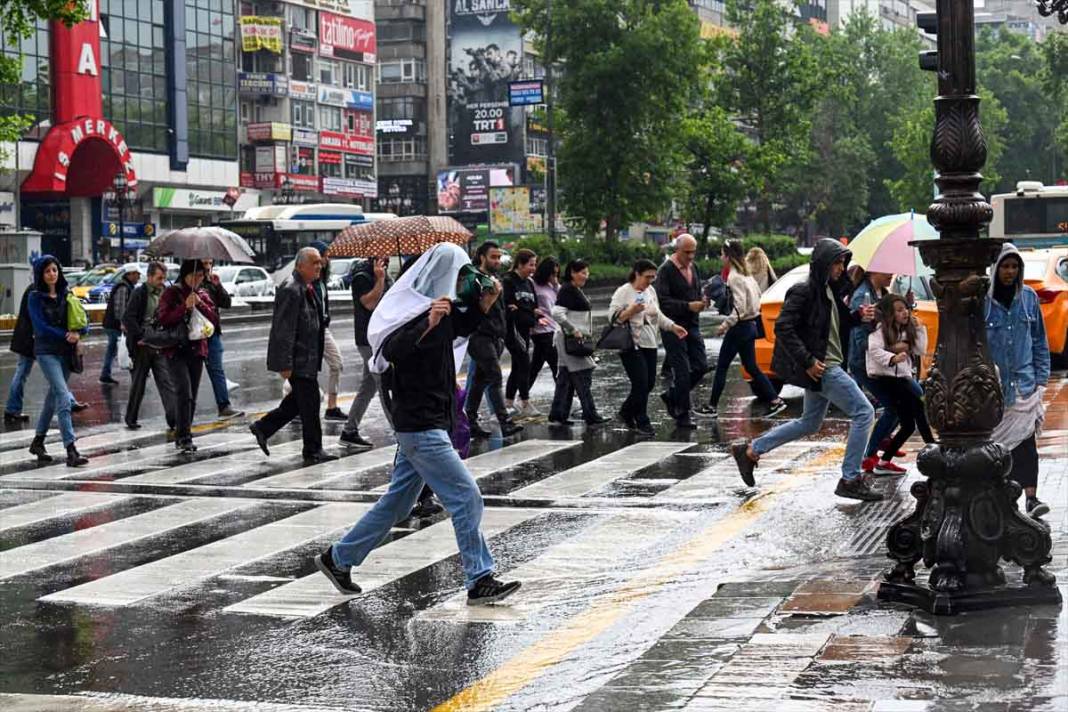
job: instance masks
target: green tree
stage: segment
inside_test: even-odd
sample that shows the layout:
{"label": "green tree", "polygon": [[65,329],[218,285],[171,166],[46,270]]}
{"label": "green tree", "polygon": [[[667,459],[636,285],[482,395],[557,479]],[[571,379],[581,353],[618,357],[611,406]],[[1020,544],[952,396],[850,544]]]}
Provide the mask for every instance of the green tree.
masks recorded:
{"label": "green tree", "polygon": [[704,226],[699,241],[706,246],[711,227],[733,224],[738,204],[745,197],[748,178],[747,155],[750,144],[722,107],[711,105],[702,108],[687,118],[684,123],[687,178],[681,201],[683,215],[688,222],[699,222]]}
{"label": "green tree", "polygon": [[1041,46],[1043,65],[1040,76],[1053,117],[1054,131],[1054,144],[1060,159],[1054,169],[1051,182],[1061,179],[1065,173],[1063,157],[1068,153],[1068,105],[1068,35],[1054,32],[1049,34]]}
{"label": "green tree", "polygon": [[[0,0],[0,38],[5,49],[18,47],[20,40],[32,36],[38,20],[59,20],[71,25],[85,18],[85,9],[83,3],[73,3],[68,0]],[[30,121],[26,116],[5,112],[0,117],[0,143],[17,141],[29,125]],[[21,57],[3,52],[0,56],[0,85],[18,85],[21,80]]]}
{"label": "green tree", "polygon": [[558,174],[564,210],[582,223],[588,233],[595,234],[603,224],[607,241],[613,242],[622,226],[664,212],[677,192],[676,183],[685,172],[683,121],[701,86],[702,56],[697,20],[686,0],[573,0],[552,3],[551,28],[546,0],[512,0],[514,15],[522,27],[535,33],[537,48],[546,62],[565,67],[556,83],[559,131]]}

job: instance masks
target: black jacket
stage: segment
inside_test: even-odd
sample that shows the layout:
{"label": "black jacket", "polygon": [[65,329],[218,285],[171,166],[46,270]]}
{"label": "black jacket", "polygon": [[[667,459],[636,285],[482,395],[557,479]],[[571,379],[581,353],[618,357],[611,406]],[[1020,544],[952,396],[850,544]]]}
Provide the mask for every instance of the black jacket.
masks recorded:
{"label": "black jacket", "polygon": [[305,283],[295,271],[276,291],[267,355],[267,369],[274,372],[291,371],[294,377],[317,378],[322,363],[325,328],[321,319],[321,305],[313,286]]}
{"label": "black jacket", "polygon": [[[232,305],[232,298],[226,290],[221,284],[217,285],[208,279],[203,281],[201,288],[206,291],[217,309],[229,309]],[[217,326],[216,333],[221,335],[221,313],[219,316],[220,324]]]}
{"label": "black jacket", "polygon": [[32,284],[24,292],[22,296],[15,326],[12,335],[10,346],[10,351],[25,357],[34,358],[34,339],[32,323],[27,308],[28,297],[33,288]]}
{"label": "black jacket", "polygon": [[701,276],[696,264],[692,265],[695,277],[692,285],[685,279],[672,259],[668,259],[659,267],[655,287],[661,312],[686,329],[699,328],[700,314],[690,310],[689,303],[703,300]]}
{"label": "black jacket", "polygon": [[423,337],[429,324],[427,313],[415,318],[389,336],[381,348],[384,357],[392,366],[383,377],[383,394],[391,414],[394,429],[399,432],[417,432],[438,429],[451,433],[455,418],[456,371],[453,350],[454,338],[470,335],[483,319],[478,307],[468,307],[463,313],[457,307],[432,330]]}
{"label": "black jacket", "polygon": [[839,315],[839,334],[844,365],[848,363],[849,331],[860,322],[858,315],[850,312],[846,300],[851,290],[845,270],[838,281],[829,285],[835,297],[832,304],[826,293],[831,265],[844,254],[847,268],[851,253],[836,240],[825,238],[819,241],[813,250],[808,280],[792,287],[788,292],[775,326],[775,341],[771,366],[776,374],[786,382],[810,390],[820,390],[820,383],[810,378],[805,371],[817,360],[823,361],[826,356],[831,324],[831,308],[837,308]]}
{"label": "black jacket", "polygon": [[487,351],[487,346],[492,345],[496,346],[500,342],[506,339],[508,332],[508,321],[506,311],[505,299],[498,298],[484,318],[480,320],[475,331],[471,336],[471,340],[473,349],[472,353],[473,357],[484,358]]}
{"label": "black jacket", "polygon": [[[103,328],[117,331],[121,329],[122,323],[121,317],[129,306],[129,300],[132,294],[134,288],[128,280],[124,278],[115,285],[110,293],[102,324]],[[116,315],[119,301],[123,301],[122,314]]]}
{"label": "black jacket", "polygon": [[503,292],[503,300],[505,304],[509,336],[513,332],[525,341],[529,338],[530,330],[537,324],[538,318],[535,312],[537,305],[537,300],[532,281],[528,279],[521,279],[514,271],[510,271],[502,278]]}

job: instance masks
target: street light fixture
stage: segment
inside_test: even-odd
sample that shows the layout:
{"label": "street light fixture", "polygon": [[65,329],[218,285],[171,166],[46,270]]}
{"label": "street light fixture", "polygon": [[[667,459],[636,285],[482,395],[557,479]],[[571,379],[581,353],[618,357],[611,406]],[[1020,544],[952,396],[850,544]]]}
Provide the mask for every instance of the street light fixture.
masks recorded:
{"label": "street light fixture", "polygon": [[119,236],[119,262],[122,263],[126,262],[124,224],[124,210],[125,204],[128,198],[129,188],[128,182],[124,172],[120,170],[114,177],[112,183],[114,194],[114,203],[118,210]]}

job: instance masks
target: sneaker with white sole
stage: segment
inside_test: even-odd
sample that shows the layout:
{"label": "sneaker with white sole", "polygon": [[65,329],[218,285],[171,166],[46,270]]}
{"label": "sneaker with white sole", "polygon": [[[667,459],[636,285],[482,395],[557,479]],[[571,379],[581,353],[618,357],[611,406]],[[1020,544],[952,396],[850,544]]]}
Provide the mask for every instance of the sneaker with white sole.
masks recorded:
{"label": "sneaker with white sole", "polygon": [[530,401],[522,401],[518,411],[518,417],[529,417],[529,418],[541,416],[542,412]]}
{"label": "sneaker with white sole", "polygon": [[1040,500],[1036,497],[1027,497],[1025,501],[1026,511],[1031,518],[1036,519],[1041,517],[1049,513],[1050,509],[1048,505]]}
{"label": "sneaker with white sole", "polygon": [[880,460],[874,465],[873,473],[877,475],[903,475],[907,473],[907,469],[899,466],[890,461],[884,460]]}
{"label": "sneaker with white sole", "polygon": [[498,602],[513,594],[521,587],[521,583],[517,581],[507,582],[500,581],[491,574],[487,574],[476,581],[475,586],[468,591],[467,605],[483,605]]}

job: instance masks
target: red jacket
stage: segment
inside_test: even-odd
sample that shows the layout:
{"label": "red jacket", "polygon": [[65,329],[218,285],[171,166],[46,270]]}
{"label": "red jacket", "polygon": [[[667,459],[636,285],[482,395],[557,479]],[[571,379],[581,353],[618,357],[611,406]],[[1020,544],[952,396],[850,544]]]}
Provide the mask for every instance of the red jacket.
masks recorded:
{"label": "red jacket", "polygon": [[[188,313],[184,303],[191,291],[183,282],[168,287],[161,295],[157,309],[157,314],[160,324],[165,327],[172,327],[181,322],[185,321]],[[218,330],[219,322],[218,313],[212,300],[204,289],[198,289],[197,293],[201,302],[197,308]],[[208,339],[202,339],[188,342],[190,352],[195,356],[206,359],[208,355]],[[169,357],[174,357],[179,348],[175,347],[162,351]]]}

